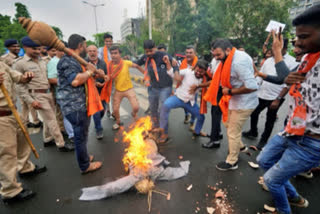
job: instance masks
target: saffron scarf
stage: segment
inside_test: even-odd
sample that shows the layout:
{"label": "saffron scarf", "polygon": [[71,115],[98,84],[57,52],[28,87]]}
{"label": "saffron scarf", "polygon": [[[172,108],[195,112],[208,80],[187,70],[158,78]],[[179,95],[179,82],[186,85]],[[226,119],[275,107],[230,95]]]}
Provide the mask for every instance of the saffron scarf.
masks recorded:
{"label": "saffron scarf", "polygon": [[110,101],[110,99],[112,91],[112,87],[113,81],[118,75],[121,71],[123,67],[123,60],[121,59],[119,64],[115,67],[115,66],[111,60],[108,64],[108,74],[109,78],[110,78],[108,82],[107,81],[101,91],[101,100],[105,100],[108,104]]}
{"label": "saffron scarf", "polygon": [[[230,81],[231,71],[232,61],[236,48],[232,48],[231,52],[230,53],[226,59],[224,63],[220,62],[218,67],[214,75],[210,85],[204,97],[205,100],[209,102],[213,105],[218,105],[217,102],[217,97],[220,83],[222,87],[226,87],[230,89],[232,89],[232,87]],[[222,112],[222,119],[225,123],[228,119],[228,112],[229,102],[231,98],[231,95],[223,95],[221,99],[220,98],[219,106]]]}
{"label": "saffron scarf", "polygon": [[[188,62],[186,58],[181,62],[180,68],[179,66],[179,70],[186,69],[188,68]],[[193,59],[192,66],[191,64],[192,69],[193,69],[198,61],[198,57],[196,55]],[[178,82],[176,88],[178,88],[181,84],[181,82]],[[183,78],[183,76],[181,79],[182,82]]]}
{"label": "saffron scarf", "polygon": [[[292,113],[285,128],[285,132],[290,133],[288,134],[294,135],[303,136],[305,132],[306,126],[307,107],[303,97],[301,93],[300,94],[301,85],[300,83],[296,83],[291,86],[289,91],[289,95],[293,97],[295,104],[295,108],[294,108]],[[300,73],[305,74],[311,70],[312,68],[316,63],[320,57],[320,52],[316,53],[312,53],[307,55],[304,60],[300,65],[298,71]]]}
{"label": "saffron scarf", "polygon": [[[146,61],[145,66],[144,81],[148,81],[148,83],[150,80],[150,76],[148,74],[148,66],[149,60],[152,66],[153,71],[157,81],[159,82],[159,78],[156,64],[154,59],[149,57],[148,57]],[[149,83],[146,86],[150,86],[150,83]]]}
{"label": "saffron scarf", "polygon": [[[204,95],[205,95],[207,91],[207,87],[202,87],[201,92],[200,110],[200,114],[206,114],[207,112],[207,103],[205,99],[204,100]],[[206,74],[205,76],[204,74],[202,83],[206,83],[208,80]]]}
{"label": "saffron scarf", "polygon": [[[86,96],[87,114],[89,116],[93,115],[98,112],[103,110],[104,109],[100,99],[99,93],[95,85],[95,80],[92,78],[94,77],[89,77],[85,85]],[[85,67],[82,65],[81,65],[83,72],[86,72]]]}
{"label": "saffron scarf", "polygon": [[103,51],[104,60],[106,64],[107,66],[109,61],[108,54],[108,49],[106,45],[105,44]]}

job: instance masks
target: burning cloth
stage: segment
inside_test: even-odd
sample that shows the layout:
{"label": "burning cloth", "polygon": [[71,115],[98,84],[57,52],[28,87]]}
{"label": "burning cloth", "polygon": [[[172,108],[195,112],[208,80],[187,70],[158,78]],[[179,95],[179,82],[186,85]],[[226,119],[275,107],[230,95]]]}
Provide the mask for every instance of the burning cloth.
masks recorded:
{"label": "burning cloth", "polygon": [[160,155],[155,141],[149,135],[145,139],[145,133],[149,131],[152,126],[150,117],[148,117],[139,119],[133,129],[128,132],[124,132],[124,141],[130,145],[126,148],[123,160],[125,167],[129,174],[115,181],[107,183],[103,185],[85,188],[82,189],[82,194],[79,199],[86,201],[103,199],[127,191],[141,181],[148,179],[152,181],[161,180],[174,180],[186,176],[189,170],[190,161],[184,161],[180,162],[180,167],[168,167],[169,163],[164,156]]}

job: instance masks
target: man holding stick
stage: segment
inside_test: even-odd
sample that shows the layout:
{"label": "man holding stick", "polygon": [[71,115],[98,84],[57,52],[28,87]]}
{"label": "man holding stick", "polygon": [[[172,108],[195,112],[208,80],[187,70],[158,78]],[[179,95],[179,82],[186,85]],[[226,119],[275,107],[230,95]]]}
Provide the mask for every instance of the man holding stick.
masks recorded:
{"label": "man holding stick", "polygon": [[[13,113],[10,109],[7,101],[3,93],[0,90],[0,169],[0,182],[1,186],[0,191],[1,198],[3,202],[8,203],[28,199],[36,195],[33,191],[23,188],[21,183],[17,182],[16,175],[18,171],[20,176],[25,176],[38,174],[46,171],[46,167],[39,167],[33,164],[29,159],[31,150],[23,134],[23,133],[13,115]],[[7,90],[14,104],[16,102],[15,87],[15,83],[27,83],[32,79],[34,74],[31,72],[26,72],[23,74],[13,70],[1,61],[0,64],[0,85],[3,84]]]}

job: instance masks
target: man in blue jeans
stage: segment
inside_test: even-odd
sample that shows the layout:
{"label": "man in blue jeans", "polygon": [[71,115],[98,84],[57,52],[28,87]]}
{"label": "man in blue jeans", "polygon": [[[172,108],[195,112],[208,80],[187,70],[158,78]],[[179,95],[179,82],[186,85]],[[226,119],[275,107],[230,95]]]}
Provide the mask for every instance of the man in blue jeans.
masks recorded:
{"label": "man in blue jeans", "polygon": [[[264,175],[264,182],[272,195],[277,209],[275,213],[291,214],[290,204],[299,207],[308,207],[308,201],[301,196],[299,194],[290,182],[290,178],[300,173],[308,170],[319,165],[320,159],[320,79],[319,71],[320,69],[320,4],[310,8],[293,20],[293,24],[296,28],[296,35],[298,39],[295,44],[306,54],[303,59],[297,72],[292,72],[286,77],[285,81],[288,85],[292,85],[289,92],[289,102],[288,121],[284,131],[273,137],[267,144],[257,158],[259,165],[266,171]],[[283,39],[273,32],[273,50],[276,66],[283,61],[281,50],[283,43]]]}
{"label": "man in blue jeans", "polygon": [[[160,127],[162,134],[158,142],[161,143],[165,143],[168,138],[168,124],[169,114],[172,109],[178,108],[182,108],[191,113],[193,117],[197,118],[197,121],[195,129],[195,135],[199,136],[204,122],[205,118],[204,114],[200,114],[200,109],[195,99],[196,90],[200,88],[203,81],[204,76],[208,67],[208,63],[203,60],[199,60],[195,66],[195,68],[187,68],[171,74],[176,81],[180,82],[183,76],[182,84],[177,89],[174,96],[169,97],[164,103],[161,109],[160,114]],[[170,71],[172,72],[172,68]]]}
{"label": "man in blue jeans", "polygon": [[[94,156],[89,156],[87,150],[88,130],[90,122],[90,117],[87,116],[86,97],[86,92],[85,85],[88,79],[93,75],[100,77],[105,75],[95,68],[95,66],[89,63],[86,68],[86,72],[83,72],[79,62],[75,60],[72,56],[64,55],[60,60],[57,66],[58,72],[58,92],[59,102],[63,114],[72,125],[74,132],[74,139],[76,155],[79,167],[82,173],[85,173],[99,169],[103,162],[92,162]],[[76,34],[74,34],[69,37],[68,44],[69,48],[77,55],[85,58],[86,52],[86,43],[85,38]]]}
{"label": "man in blue jeans", "polygon": [[[159,128],[159,113],[162,105],[167,98],[171,95],[172,91],[172,78],[166,73],[169,69],[164,61],[164,57],[169,55],[167,53],[160,51],[156,51],[156,47],[153,40],[144,40],[144,46],[145,54],[135,63],[141,66],[144,64],[146,72],[145,75],[145,82],[148,87],[149,85],[149,99],[151,115],[153,124],[153,128]],[[176,66],[173,67],[175,71],[180,69]],[[170,62],[173,60],[169,57]],[[170,67],[172,63],[169,63]]]}

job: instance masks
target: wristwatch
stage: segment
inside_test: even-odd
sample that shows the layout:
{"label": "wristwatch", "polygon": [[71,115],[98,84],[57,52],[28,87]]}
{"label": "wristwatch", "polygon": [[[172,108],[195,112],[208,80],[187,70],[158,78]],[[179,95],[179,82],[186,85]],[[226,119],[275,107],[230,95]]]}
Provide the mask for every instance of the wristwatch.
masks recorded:
{"label": "wristwatch", "polygon": [[232,89],[229,89],[228,92],[229,95],[232,95]]}
{"label": "wristwatch", "polygon": [[279,96],[275,99],[280,100],[284,99],[280,96]]}

